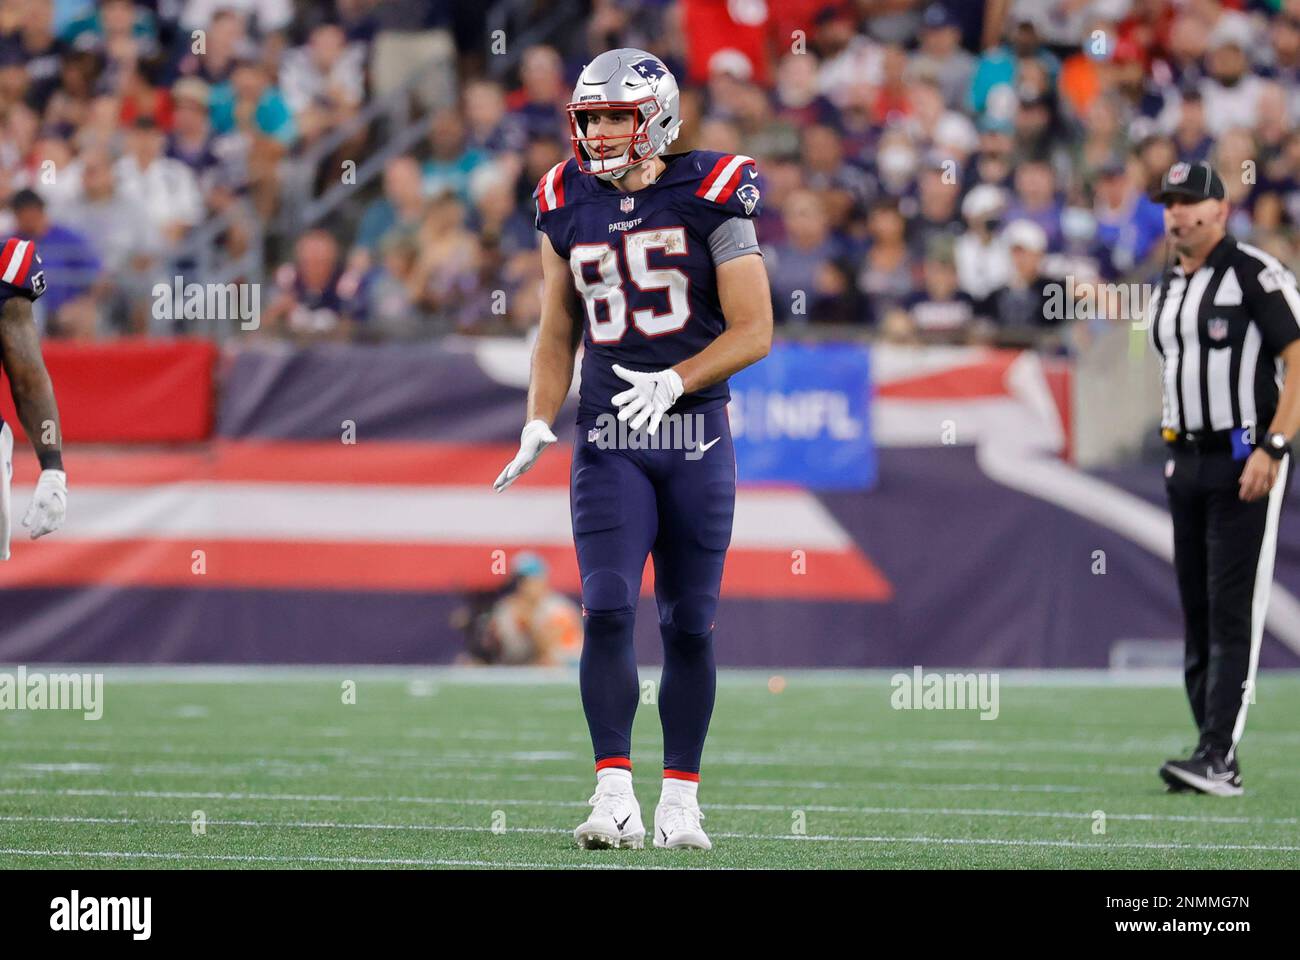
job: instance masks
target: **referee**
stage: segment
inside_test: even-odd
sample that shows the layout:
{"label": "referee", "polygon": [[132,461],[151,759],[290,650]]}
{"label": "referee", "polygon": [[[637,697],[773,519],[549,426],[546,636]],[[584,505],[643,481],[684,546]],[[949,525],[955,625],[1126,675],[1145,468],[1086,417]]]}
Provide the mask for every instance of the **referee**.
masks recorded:
{"label": "referee", "polygon": [[1294,275],[1274,257],[1226,234],[1225,184],[1208,163],[1179,163],[1167,170],[1155,199],[1164,205],[1165,229],[1177,261],[1166,272],[1147,316],[1163,377],[1162,434],[1170,449],[1164,472],[1174,531],[1174,560],[1185,623],[1185,686],[1200,739],[1190,759],[1166,761],[1159,772],[1170,790],[1236,797],[1243,792],[1238,753],[1254,683],[1273,571],[1280,508],[1288,483],[1291,441],[1300,426],[1300,296]]}

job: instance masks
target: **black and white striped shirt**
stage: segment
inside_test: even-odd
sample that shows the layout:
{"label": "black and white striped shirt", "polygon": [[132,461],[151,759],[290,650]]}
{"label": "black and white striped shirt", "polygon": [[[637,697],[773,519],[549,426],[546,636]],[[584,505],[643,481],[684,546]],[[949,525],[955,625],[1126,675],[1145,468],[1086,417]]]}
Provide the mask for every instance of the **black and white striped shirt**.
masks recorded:
{"label": "black and white striped shirt", "polygon": [[1300,336],[1300,296],[1295,277],[1279,260],[1258,248],[1225,236],[1190,277],[1176,264],[1146,313],[1153,344],[1160,355],[1163,379],[1162,429],[1194,434],[1250,427],[1266,430],[1276,411],[1282,378],[1281,351]]}

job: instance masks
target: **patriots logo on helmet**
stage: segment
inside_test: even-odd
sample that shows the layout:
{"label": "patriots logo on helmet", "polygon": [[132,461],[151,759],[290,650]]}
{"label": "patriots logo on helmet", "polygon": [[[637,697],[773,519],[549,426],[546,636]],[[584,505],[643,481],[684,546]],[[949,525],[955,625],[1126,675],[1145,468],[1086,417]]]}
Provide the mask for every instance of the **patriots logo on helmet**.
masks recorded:
{"label": "patriots logo on helmet", "polygon": [[760,198],[760,193],[758,187],[751,183],[746,183],[736,190],[736,196],[745,208],[746,214],[752,214],[758,203]]}
{"label": "patriots logo on helmet", "polygon": [[658,80],[667,73],[666,67],[656,59],[646,58],[633,63],[631,67],[636,73],[645,79],[652,89],[657,88]]}

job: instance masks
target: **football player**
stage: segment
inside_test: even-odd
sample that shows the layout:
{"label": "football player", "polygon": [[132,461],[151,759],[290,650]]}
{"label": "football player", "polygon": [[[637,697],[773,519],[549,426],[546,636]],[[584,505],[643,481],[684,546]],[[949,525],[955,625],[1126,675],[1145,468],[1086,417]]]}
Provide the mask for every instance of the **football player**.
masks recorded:
{"label": "football player", "polygon": [[[0,246],[0,373],[8,376],[11,394],[20,420],[36,452],[41,468],[35,493],[22,521],[33,540],[61,528],[66,513],[67,487],[61,452],[61,430],[53,388],[42,358],[38,333],[33,317],[32,304],[45,290],[45,278],[33,241],[14,238]],[[0,559],[8,559],[10,539],[10,485],[12,474],[13,433],[9,425],[0,420]]]}
{"label": "football player", "polygon": [[[712,637],[723,566],[732,528],[736,474],[727,416],[728,377],[767,355],[773,334],[769,284],[753,225],[761,194],[752,158],[702,150],[667,154],[683,123],[677,81],[658,58],[638,49],[619,49],[601,54],[584,67],[568,107],[574,157],[548,170],[534,191],[544,270],[543,304],[520,449],[493,485],[501,491],[531,467],[556,437],[551,428],[571,383],[579,329],[585,347],[571,473],[571,519],[582,583],[584,639],[580,663],[581,697],[593,743],[597,781],[590,817],[574,831],[583,848],[642,847],[646,830],[632,789],[630,739],[639,693],[632,624],[646,558],[652,556],[664,662],[658,700],[664,743],[663,790],[653,818],[655,846],[709,850],[697,796],[701,755],[716,692]],[[665,417],[678,425],[676,450],[654,437]],[[649,448],[615,429],[616,421],[654,442]]]}

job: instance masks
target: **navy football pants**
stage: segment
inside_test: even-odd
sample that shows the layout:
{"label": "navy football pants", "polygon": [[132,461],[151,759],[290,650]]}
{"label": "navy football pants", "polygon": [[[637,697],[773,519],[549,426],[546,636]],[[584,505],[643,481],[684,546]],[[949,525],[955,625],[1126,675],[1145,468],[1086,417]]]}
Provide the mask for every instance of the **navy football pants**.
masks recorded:
{"label": "navy football pants", "polygon": [[726,550],[730,542],[735,498],[735,459],[725,406],[700,415],[703,428],[694,439],[704,443],[719,438],[700,458],[690,460],[682,449],[643,450],[603,448],[589,438],[590,422],[579,422],[571,470],[571,515],[582,585],[584,641],[580,664],[581,695],[597,762],[630,757],[631,733],[639,692],[633,637],[634,616],[647,555],[653,555],[656,599],[665,658],[657,701],[663,730],[665,769],[697,775],[716,692],[712,634]]}

